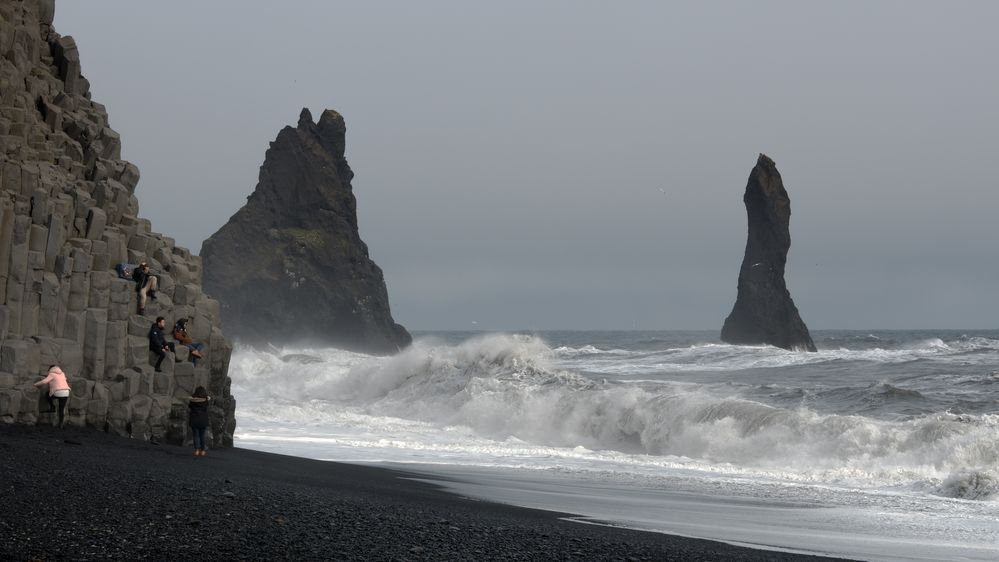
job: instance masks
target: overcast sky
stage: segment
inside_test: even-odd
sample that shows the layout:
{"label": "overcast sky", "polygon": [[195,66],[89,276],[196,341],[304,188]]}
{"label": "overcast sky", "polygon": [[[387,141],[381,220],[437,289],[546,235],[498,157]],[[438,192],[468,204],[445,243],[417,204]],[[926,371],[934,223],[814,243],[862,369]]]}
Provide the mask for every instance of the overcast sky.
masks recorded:
{"label": "overcast sky", "polygon": [[58,0],[56,30],[76,38],[94,99],[106,105],[126,158],[140,166],[140,215],[193,252],[239,208],[253,189],[268,143],[307,106],[316,117],[327,107],[344,114],[362,237],[385,274],[394,317],[409,329],[719,329],[732,306],[747,231],[742,192],[760,151],[775,159],[793,204],[787,286],[809,328],[996,328],[999,315],[999,70],[999,2],[608,2],[584,1],[422,2]]}

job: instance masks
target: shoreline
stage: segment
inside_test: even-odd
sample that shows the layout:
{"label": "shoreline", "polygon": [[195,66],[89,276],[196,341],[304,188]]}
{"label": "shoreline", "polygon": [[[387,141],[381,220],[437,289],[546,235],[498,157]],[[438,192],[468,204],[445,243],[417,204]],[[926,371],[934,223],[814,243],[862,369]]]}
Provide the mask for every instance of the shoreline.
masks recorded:
{"label": "shoreline", "polygon": [[238,448],[210,450],[207,457],[194,457],[192,449],[119,437],[90,429],[5,425],[0,426],[0,467],[8,476],[0,498],[7,506],[0,518],[0,533],[7,538],[0,547],[0,558],[14,560],[178,559],[195,556],[206,559],[301,560],[745,560],[818,561],[832,558],[751,548],[718,542],[572,520],[576,514],[544,511],[462,497],[426,481],[427,474],[387,468],[309,459]]}

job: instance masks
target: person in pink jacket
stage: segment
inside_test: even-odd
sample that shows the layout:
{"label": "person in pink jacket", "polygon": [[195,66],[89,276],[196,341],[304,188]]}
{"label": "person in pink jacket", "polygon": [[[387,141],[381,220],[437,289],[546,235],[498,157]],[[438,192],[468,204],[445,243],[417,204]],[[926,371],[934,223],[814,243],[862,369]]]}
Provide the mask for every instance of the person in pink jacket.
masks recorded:
{"label": "person in pink jacket", "polygon": [[70,394],[70,387],[67,381],[66,376],[58,366],[52,365],[49,369],[46,378],[33,384],[39,386],[48,385],[48,400],[50,408],[48,412],[55,412],[55,405],[53,399],[58,400],[58,415],[59,427],[62,427],[64,423],[64,414],[66,403]]}

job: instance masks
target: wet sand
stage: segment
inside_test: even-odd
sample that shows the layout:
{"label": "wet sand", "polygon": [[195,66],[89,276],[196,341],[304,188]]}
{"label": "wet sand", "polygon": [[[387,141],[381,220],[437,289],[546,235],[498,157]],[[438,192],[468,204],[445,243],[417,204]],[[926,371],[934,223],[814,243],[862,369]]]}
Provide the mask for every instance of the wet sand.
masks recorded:
{"label": "wet sand", "polygon": [[458,497],[429,484],[412,480],[422,475],[365,466],[319,461],[234,448],[210,451],[207,457],[194,457],[191,449],[143,442],[83,429],[0,425],[0,559],[5,560],[447,560],[795,560],[832,560],[826,558],[751,549],[710,541],[564,521],[565,514],[527,509]]}

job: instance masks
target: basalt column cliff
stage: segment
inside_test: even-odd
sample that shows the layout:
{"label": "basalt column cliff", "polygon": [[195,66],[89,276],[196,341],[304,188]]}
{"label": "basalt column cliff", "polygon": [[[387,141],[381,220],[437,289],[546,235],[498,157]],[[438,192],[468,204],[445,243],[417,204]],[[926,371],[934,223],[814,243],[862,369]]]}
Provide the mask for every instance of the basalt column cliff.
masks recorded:
{"label": "basalt column cliff", "polygon": [[773,161],[762,153],[749,178],[744,197],[748,218],[748,237],[745,254],[739,275],[737,300],[722,329],[721,339],[727,343],[740,344],[767,344],[791,350],[817,351],[786,286],[784,276],[787,254],[790,247],[789,221],[791,212],[789,198]]}
{"label": "basalt column cliff", "polygon": [[[81,75],[80,55],[73,39],[53,31],[54,0],[0,1],[0,423],[49,424],[54,422],[39,388],[34,386],[54,363],[66,371],[71,389],[65,423],[106,430],[138,438],[183,442],[187,437],[187,399],[197,386],[205,386],[213,397],[210,439],[217,445],[231,444],[235,424],[228,369],[231,347],[220,331],[219,304],[201,291],[201,260],[166,236],[153,232],[149,221],[138,217],[138,168],[120,158],[120,136],[110,128],[106,108],[91,99],[89,82]],[[206,345],[206,357],[195,366],[181,344],[156,373],[151,360],[147,334],[156,316],[164,316],[170,324],[181,317],[190,318],[189,334]],[[159,279],[159,295],[138,315],[135,283],[116,274],[115,264],[146,261]]]}
{"label": "basalt column cliff", "polygon": [[344,156],[346,127],[340,113],[326,109],[316,124],[307,108],[302,110],[297,127],[284,127],[267,150],[256,187],[245,205],[218,231],[204,242],[201,254],[205,264],[205,289],[222,302],[222,313],[227,333],[249,343],[303,343],[329,345],[365,352],[392,353],[412,342],[409,333],[391,318],[386,287],[381,269],[369,258],[367,247],[358,234],[356,201],[350,184],[353,174]]}

